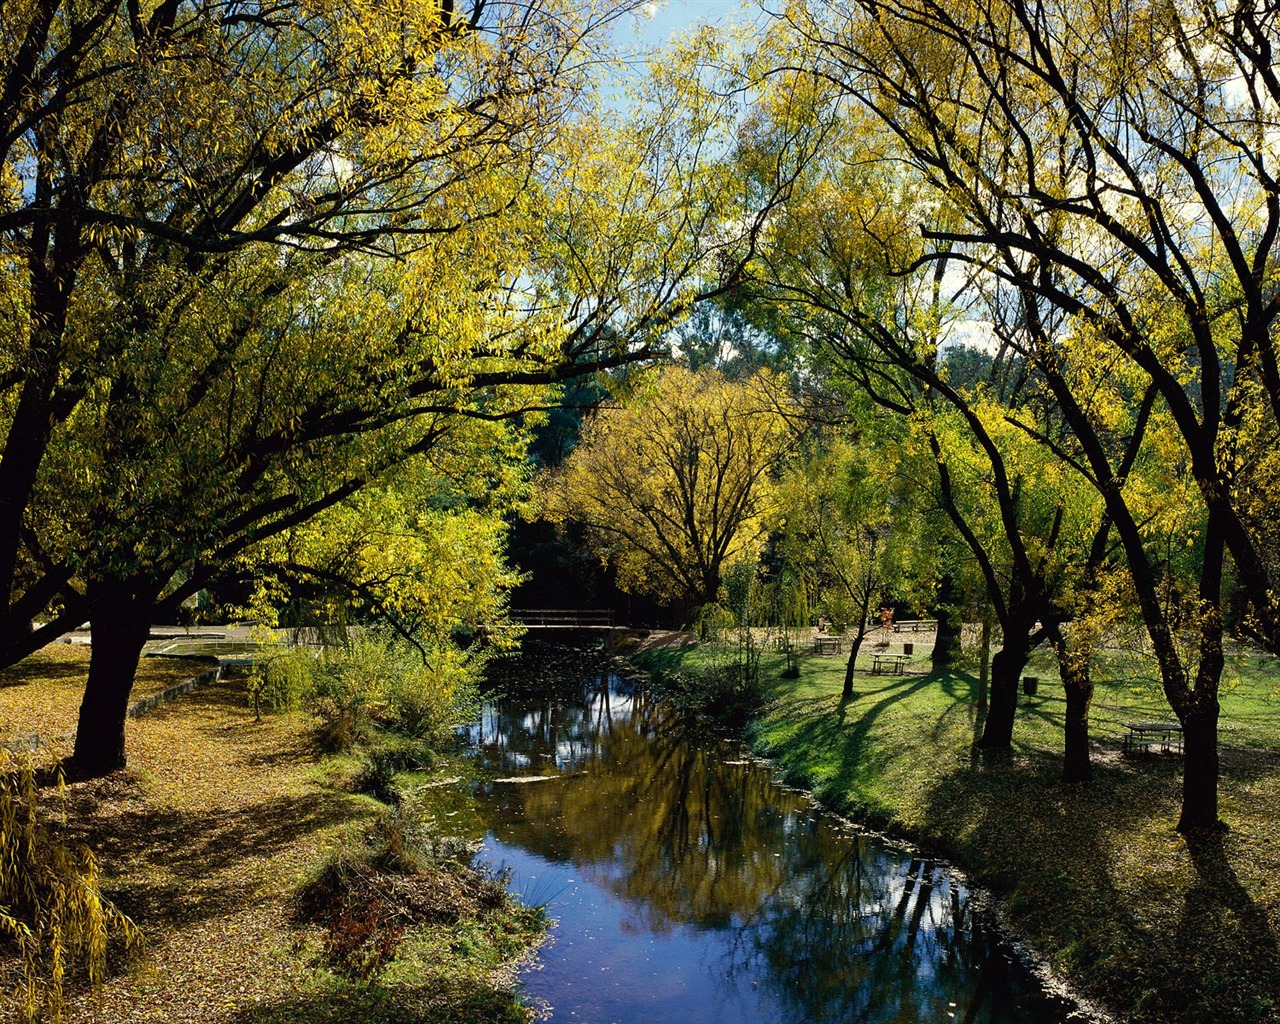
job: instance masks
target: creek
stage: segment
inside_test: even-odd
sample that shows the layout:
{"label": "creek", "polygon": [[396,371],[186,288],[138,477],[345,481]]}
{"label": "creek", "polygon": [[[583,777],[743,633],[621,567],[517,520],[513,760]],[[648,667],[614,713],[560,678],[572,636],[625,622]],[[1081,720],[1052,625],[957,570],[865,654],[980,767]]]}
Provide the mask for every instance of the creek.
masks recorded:
{"label": "creek", "polygon": [[485,842],[477,859],[509,874],[509,887],[555,919],[550,940],[520,980],[527,998],[548,1008],[551,1021],[597,1024],[787,1024],[859,1021],[869,1024],[1055,1024],[1069,1019],[1070,1007],[1045,992],[993,927],[975,894],[945,865],[858,829],[775,780],[769,766],[745,755],[742,747],[672,713],[643,684],[591,665],[591,658],[564,659],[542,673],[513,672],[463,738],[477,774],[466,815]]}

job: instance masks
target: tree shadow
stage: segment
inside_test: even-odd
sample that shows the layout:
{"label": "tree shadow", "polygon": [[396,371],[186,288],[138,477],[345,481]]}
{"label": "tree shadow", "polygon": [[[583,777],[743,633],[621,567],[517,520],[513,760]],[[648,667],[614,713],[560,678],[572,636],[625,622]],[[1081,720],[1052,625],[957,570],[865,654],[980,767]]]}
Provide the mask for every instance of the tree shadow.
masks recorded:
{"label": "tree shadow", "polygon": [[1182,911],[1161,951],[1166,967],[1162,999],[1173,1006],[1201,1003],[1207,1010],[1211,1004],[1216,1021],[1271,1021],[1280,1005],[1280,952],[1274,927],[1240,879],[1232,863],[1227,838],[1218,831],[1206,831],[1186,836],[1187,848],[1196,876],[1186,893]]}
{"label": "tree shadow", "polygon": [[[67,662],[51,658],[28,657],[21,661],[0,670],[0,689],[52,682],[59,682],[64,684],[81,682],[75,677],[82,667],[68,665]],[[88,658],[84,657],[82,669],[87,672]]]}
{"label": "tree shadow", "polygon": [[[190,923],[232,912],[253,901],[263,882],[254,870],[241,870],[247,860],[272,858],[305,837],[337,827],[356,818],[359,812],[348,795],[317,793],[276,797],[244,807],[206,812],[165,808],[126,809],[98,822],[92,833],[71,827],[72,834],[91,844],[112,875],[137,876],[145,880],[111,887],[111,898],[144,929]],[[148,865],[163,865],[162,875],[148,869]]]}

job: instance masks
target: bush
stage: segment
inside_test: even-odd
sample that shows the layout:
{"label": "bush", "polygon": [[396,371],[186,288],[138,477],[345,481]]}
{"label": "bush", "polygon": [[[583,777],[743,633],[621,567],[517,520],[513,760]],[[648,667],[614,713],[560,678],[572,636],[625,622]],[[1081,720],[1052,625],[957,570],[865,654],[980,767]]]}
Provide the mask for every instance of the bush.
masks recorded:
{"label": "bush", "polygon": [[281,652],[256,662],[248,678],[247,688],[250,702],[256,716],[260,717],[264,710],[277,713],[292,710],[299,706],[312,685],[316,669],[316,659],[311,650],[304,648],[285,648]]}
{"label": "bush", "polygon": [[322,732],[328,745],[341,750],[367,738],[374,722],[393,730],[432,741],[445,736],[474,705],[476,691],[474,662],[466,653],[450,646],[430,650],[426,661],[420,651],[403,641],[390,640],[369,630],[354,634],[346,647],[326,650],[316,670],[305,699],[306,706],[321,720]]}
{"label": "bush", "polygon": [[[41,818],[35,774],[29,760],[18,761],[0,751],[0,952],[11,952],[17,961],[17,978],[11,993],[22,1017],[31,1022],[42,1012],[56,1022],[62,1019],[66,981],[80,975],[92,985],[99,985],[105,976],[109,942],[114,933],[131,953],[141,944],[141,934],[134,924],[101,894],[98,864],[90,851],[82,847],[74,850],[61,843]],[[59,776],[58,795],[64,794]]]}
{"label": "bush", "polygon": [[306,704],[309,710],[320,719],[322,736],[327,747],[345,750],[366,737],[376,711],[384,701],[390,678],[397,670],[389,648],[363,635],[356,635],[345,648],[326,649],[306,695]]}
{"label": "bush", "polygon": [[761,711],[766,702],[766,694],[758,672],[739,662],[729,662],[660,676],[657,681],[668,699],[682,711],[713,722],[727,728],[740,729]]}
{"label": "bush", "polygon": [[356,980],[371,981],[392,961],[409,929],[428,923],[452,923],[505,906],[509,898],[501,879],[482,874],[467,866],[471,851],[464,842],[429,837],[418,810],[400,805],[384,815],[363,846],[345,849],[331,856],[298,892],[299,917],[320,923],[325,928],[324,949],[326,958],[335,972]]}

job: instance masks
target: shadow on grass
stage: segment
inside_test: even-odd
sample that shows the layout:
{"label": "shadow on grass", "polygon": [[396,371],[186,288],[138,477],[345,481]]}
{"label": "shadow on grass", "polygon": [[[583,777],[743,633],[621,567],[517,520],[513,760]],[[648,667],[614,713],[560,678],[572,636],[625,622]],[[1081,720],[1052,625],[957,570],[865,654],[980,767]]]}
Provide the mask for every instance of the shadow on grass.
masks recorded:
{"label": "shadow on grass", "polygon": [[53,658],[29,657],[0,671],[0,689],[52,682],[73,685],[83,685],[83,674],[87,669],[88,657],[83,655],[80,661],[72,661]]}
{"label": "shadow on grass", "polygon": [[434,984],[417,987],[383,988],[375,985],[365,989],[345,985],[337,991],[323,991],[245,1008],[230,1018],[233,1024],[350,1024],[357,1021],[361,1024],[523,1024],[530,1019],[514,994],[470,980],[441,980]]}
{"label": "shadow on grass", "polygon": [[[875,676],[862,678],[860,690],[854,698],[843,699],[833,694],[819,694],[785,699],[780,716],[802,723],[785,745],[790,754],[805,750],[827,765],[820,783],[815,783],[811,774],[817,762],[783,754],[783,763],[791,779],[813,786],[819,798],[841,809],[848,808],[850,792],[858,792],[864,779],[873,775],[888,753],[877,749],[872,734],[879,719],[893,706],[929,688],[942,686],[941,677],[931,676]],[[867,686],[873,679],[881,683],[874,688]]]}
{"label": "shadow on grass", "polygon": [[[978,880],[1003,894],[1015,925],[1031,934],[1071,977],[1124,1012],[1126,1021],[1168,1024],[1258,1024],[1275,1020],[1273,1008],[1280,1007],[1280,956],[1272,923],[1241,881],[1221,835],[1194,837],[1180,851],[1172,831],[1178,799],[1180,763],[1094,764],[1095,778],[1090,786],[1063,785],[1058,779],[1058,758],[1042,752],[1000,769],[953,771],[940,776],[931,789],[925,817],[936,836],[955,839],[956,853]],[[1150,826],[1167,820],[1167,832]],[[1134,876],[1135,863],[1148,864]]]}
{"label": "shadow on grass", "polygon": [[1195,870],[1195,881],[1186,893],[1180,916],[1167,934],[1154,937],[1163,971],[1160,996],[1162,1016],[1177,1020],[1167,1009],[1187,1006],[1191,1012],[1181,1019],[1250,1022],[1273,1021],[1280,1006],[1280,951],[1272,924],[1241,882],[1220,832],[1188,837],[1187,848]]}
{"label": "shadow on grass", "polygon": [[[146,881],[124,885],[112,893],[113,898],[145,931],[158,925],[175,925],[209,919],[253,903],[263,881],[253,870],[235,870],[243,861],[274,856],[305,837],[352,820],[354,816],[350,798],[326,794],[274,798],[235,810],[220,809],[214,814],[160,809],[126,810],[106,820],[102,829],[86,838],[116,875],[130,875],[136,867],[142,871]],[[148,864],[163,865],[163,874],[158,876],[145,868]]]}

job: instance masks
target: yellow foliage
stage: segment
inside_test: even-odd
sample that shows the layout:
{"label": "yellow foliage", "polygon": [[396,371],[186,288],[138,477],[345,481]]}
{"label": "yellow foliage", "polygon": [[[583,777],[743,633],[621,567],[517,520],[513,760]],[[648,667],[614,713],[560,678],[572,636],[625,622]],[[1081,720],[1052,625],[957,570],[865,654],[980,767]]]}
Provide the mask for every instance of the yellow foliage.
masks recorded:
{"label": "yellow foliage", "polygon": [[696,372],[674,365],[662,371],[624,405],[600,410],[585,426],[581,440],[562,469],[544,480],[541,492],[545,514],[555,522],[583,522],[598,554],[616,566],[623,589],[701,606],[716,600],[724,567],[740,559],[754,559],[777,510],[774,472],[794,436],[788,417],[793,410],[783,382],[766,369],[743,381],[730,381],[710,367]]}
{"label": "yellow foliage", "polygon": [[[25,1019],[32,1022],[41,1012],[55,1021],[62,1021],[67,983],[79,974],[92,985],[100,984],[105,975],[110,939],[115,936],[132,952],[140,945],[141,935],[135,925],[102,895],[100,873],[96,859],[87,848],[71,849],[60,841],[42,809],[31,762],[0,751],[0,953],[16,952],[18,975],[11,994]],[[63,797],[60,778],[57,799]]]}

